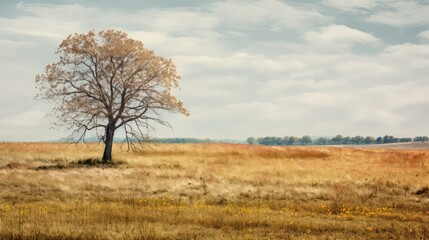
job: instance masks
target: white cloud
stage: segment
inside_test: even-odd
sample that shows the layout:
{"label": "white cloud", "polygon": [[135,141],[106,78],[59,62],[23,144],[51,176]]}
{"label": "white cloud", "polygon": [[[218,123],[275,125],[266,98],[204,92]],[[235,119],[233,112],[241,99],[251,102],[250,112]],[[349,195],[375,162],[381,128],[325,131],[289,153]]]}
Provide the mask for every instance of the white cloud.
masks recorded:
{"label": "white cloud", "polygon": [[182,67],[187,73],[201,76],[219,73],[230,74],[246,74],[252,73],[258,75],[256,76],[277,74],[283,72],[289,67],[278,60],[265,55],[257,54],[252,54],[244,52],[238,52],[234,53],[230,53],[226,55],[214,56],[194,56],[190,55],[186,56],[179,56],[175,57],[178,63],[181,63]]}
{"label": "white cloud", "polygon": [[425,25],[429,23],[429,19],[428,15],[429,9],[429,4],[420,4],[415,1],[396,0],[391,2],[385,3],[384,2],[380,3],[382,7],[382,10],[376,12],[367,18],[366,17],[366,21],[371,22],[380,23],[393,26],[400,27],[411,25]]}
{"label": "white cloud", "polygon": [[78,5],[61,5],[39,4],[25,4],[21,2],[17,4],[17,9],[26,15],[14,18],[0,18],[0,33],[8,35],[16,35],[24,37],[36,37],[50,39],[58,41],[71,33],[80,29],[79,19],[84,19],[90,16],[96,16],[96,10]]}
{"label": "white cloud", "polygon": [[189,31],[198,31],[211,30],[219,25],[220,20],[214,16],[209,12],[204,12],[200,9],[188,8],[180,8],[164,10],[158,9],[150,9],[124,14],[116,10],[103,10],[76,4],[72,5],[50,4],[44,4],[40,3],[28,4],[20,2],[16,5],[18,10],[24,15],[16,18],[0,18],[0,34],[15,35],[52,39],[58,41],[65,38],[70,33],[86,31],[96,28],[101,28],[95,30],[100,30],[104,28],[115,28],[124,29],[120,26],[128,26],[132,29],[143,29],[148,32],[171,33],[187,35]]}
{"label": "white cloud", "polygon": [[310,9],[298,8],[287,4],[277,0],[256,0],[248,1],[241,0],[237,1],[222,1],[215,3],[213,9],[216,15],[225,19],[226,22],[230,21],[234,24],[245,24],[251,27],[257,27],[254,25],[268,23],[272,25],[273,30],[284,28],[297,28],[310,25],[318,24],[327,20],[327,18],[315,10]]}
{"label": "white cloud", "polygon": [[338,105],[338,103],[336,97],[332,94],[328,92],[304,92],[306,93],[299,94],[297,95],[284,97],[282,100],[284,102],[292,102],[297,105],[304,106],[334,106]]}
{"label": "white cloud", "polygon": [[44,116],[44,112],[40,110],[32,110],[25,112],[17,114],[18,115],[8,116],[0,118],[0,124],[4,126],[11,127],[30,127],[37,126],[43,118]]}
{"label": "white cloud", "polygon": [[0,37],[0,45],[2,48],[9,49],[11,48],[16,49],[25,46],[34,46],[34,44],[32,42],[28,41],[14,41],[6,39],[1,39]]}
{"label": "white cloud", "polygon": [[420,32],[420,34],[418,36],[423,39],[428,40],[429,40],[429,30],[427,30]]}
{"label": "white cloud", "polygon": [[403,44],[391,45],[385,48],[385,54],[392,56],[407,57],[414,57],[427,58],[429,55],[429,45],[423,44],[415,44],[407,43]]}
{"label": "white cloud", "polygon": [[352,1],[336,0],[325,0],[322,2],[326,5],[345,11],[350,11],[354,12],[357,11],[368,10],[373,8],[377,6],[377,1],[375,0],[356,0]]}
{"label": "white cloud", "polygon": [[183,55],[207,55],[220,54],[225,51],[222,46],[219,42],[220,34],[216,34],[216,32],[212,32],[196,33],[195,35],[189,34],[189,36],[173,36],[165,33],[159,32],[135,31],[128,32],[130,37],[140,40],[144,43],[146,48],[153,49],[158,54],[166,56]]}
{"label": "white cloud", "polygon": [[342,25],[335,25],[333,24],[326,27],[322,27],[319,31],[310,31],[305,33],[303,37],[310,44],[319,48],[321,47],[331,49],[350,49],[353,45],[358,44],[363,44],[376,45],[380,43],[380,40],[368,33],[355,29]]}
{"label": "white cloud", "polygon": [[413,0],[393,0],[389,1],[377,0],[357,0],[353,1],[335,0],[324,0],[323,3],[328,6],[339,9],[343,11],[355,13],[360,13],[368,16],[364,19],[369,22],[379,23],[397,27],[401,27],[411,25],[424,25],[429,23],[428,13],[429,11],[429,4],[420,2]]}
{"label": "white cloud", "polygon": [[20,2],[16,4],[17,9],[29,13],[35,17],[42,17],[42,18],[62,16],[62,19],[67,20],[74,20],[79,17],[83,17],[87,15],[96,11],[96,9],[89,7],[76,4],[71,5],[67,4],[42,4],[44,3],[27,4],[23,2]]}
{"label": "white cloud", "polygon": [[392,45],[387,47],[383,51],[380,56],[384,62],[399,70],[402,74],[400,76],[404,77],[404,75],[409,77],[403,79],[408,79],[414,81],[427,81],[427,76],[424,75],[429,73],[429,64],[428,60],[429,56],[429,45],[425,44],[414,44],[407,43],[403,44]]}
{"label": "white cloud", "polygon": [[[178,8],[180,9],[168,10],[163,10],[157,9],[147,10],[141,11],[131,16],[135,22],[140,22],[141,25],[152,30],[160,31],[165,32],[181,32],[203,30],[210,30],[218,26],[221,20],[214,16],[209,12],[202,11],[201,9],[185,8]],[[121,18],[126,19],[123,15]]]}

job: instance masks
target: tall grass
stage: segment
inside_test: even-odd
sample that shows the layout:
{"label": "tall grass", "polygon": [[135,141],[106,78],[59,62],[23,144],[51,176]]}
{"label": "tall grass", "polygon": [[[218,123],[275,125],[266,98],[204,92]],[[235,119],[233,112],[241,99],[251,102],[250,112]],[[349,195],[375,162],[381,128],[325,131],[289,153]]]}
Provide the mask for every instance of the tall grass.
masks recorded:
{"label": "tall grass", "polygon": [[0,143],[0,239],[425,239],[429,238],[429,191],[426,191],[429,181],[429,152],[424,151],[298,147],[272,147],[222,144],[150,145],[143,153],[122,152],[119,145],[114,146],[114,158],[121,163],[110,167],[80,164],[84,160],[98,158],[103,146],[94,144],[34,143]]}

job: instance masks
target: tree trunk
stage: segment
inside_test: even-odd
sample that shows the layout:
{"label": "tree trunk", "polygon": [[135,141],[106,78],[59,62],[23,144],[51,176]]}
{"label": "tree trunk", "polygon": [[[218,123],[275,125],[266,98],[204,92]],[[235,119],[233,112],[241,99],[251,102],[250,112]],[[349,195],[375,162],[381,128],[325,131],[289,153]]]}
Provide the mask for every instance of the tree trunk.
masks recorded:
{"label": "tree trunk", "polygon": [[112,151],[113,139],[115,128],[111,126],[110,127],[110,123],[106,128],[105,141],[104,140],[105,146],[105,147],[102,160],[103,163],[108,163],[112,161]]}

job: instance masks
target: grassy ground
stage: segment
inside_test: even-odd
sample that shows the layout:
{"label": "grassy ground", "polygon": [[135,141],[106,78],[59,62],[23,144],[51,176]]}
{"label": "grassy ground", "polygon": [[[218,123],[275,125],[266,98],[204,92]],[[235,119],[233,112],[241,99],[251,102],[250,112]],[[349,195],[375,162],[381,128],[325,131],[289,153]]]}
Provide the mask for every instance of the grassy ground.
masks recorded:
{"label": "grassy ground", "polygon": [[0,143],[0,239],[429,239],[429,151],[420,150],[364,149],[301,147],[272,147],[218,144],[174,145],[153,145],[141,154],[120,151],[118,144],[113,151],[117,164],[112,166],[93,165],[91,159],[97,159],[102,151],[102,146],[95,145],[53,143]]}

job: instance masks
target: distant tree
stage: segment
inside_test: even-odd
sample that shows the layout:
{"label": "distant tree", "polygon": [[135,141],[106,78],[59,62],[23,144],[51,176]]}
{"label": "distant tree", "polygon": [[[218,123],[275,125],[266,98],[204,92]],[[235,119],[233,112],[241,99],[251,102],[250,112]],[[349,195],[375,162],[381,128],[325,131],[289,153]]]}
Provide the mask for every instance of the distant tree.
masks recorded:
{"label": "distant tree", "polygon": [[418,136],[414,138],[415,143],[416,142],[421,141],[421,142],[425,141],[429,141],[429,137],[425,136]]}
{"label": "distant tree", "polygon": [[383,142],[383,137],[377,137],[376,142],[378,144],[382,144]]}
{"label": "distant tree", "polygon": [[60,45],[56,53],[59,55],[59,61],[47,65],[43,74],[36,76],[36,83],[40,91],[36,98],[50,100],[59,106],[54,108],[54,115],[59,120],[57,126],[66,128],[73,131],[70,137],[78,142],[84,140],[87,132],[94,130],[99,138],[104,140],[105,147],[102,160],[109,163],[112,159],[112,146],[114,135],[117,129],[123,129],[129,148],[136,149],[135,144],[143,142],[146,138],[147,132],[153,128],[153,123],[170,125],[160,117],[160,111],[178,112],[186,115],[190,115],[183,104],[172,95],[172,91],[179,87],[180,76],[176,73],[176,67],[170,59],[155,55],[153,51],[144,48],[143,43],[128,37],[125,32],[114,30],[109,30],[96,33],[92,30],[86,34],[77,34],[69,35]]}
{"label": "distant tree", "polygon": [[362,144],[364,140],[364,137],[358,135],[354,137],[356,145],[357,144]]}
{"label": "distant tree", "polygon": [[304,135],[301,139],[301,143],[304,145],[308,145],[308,144],[312,143],[312,140],[310,136],[308,135]]}
{"label": "distant tree", "polygon": [[276,137],[265,137],[261,140],[260,144],[265,145],[276,145]]}
{"label": "distant tree", "polygon": [[368,136],[366,138],[365,136],[364,143],[367,144],[373,144],[377,141],[376,140],[374,137]]}
{"label": "distant tree", "polygon": [[263,137],[259,142],[259,144],[264,145],[270,145],[270,138],[268,137]]}
{"label": "distant tree", "polygon": [[290,136],[292,137],[289,137],[288,141],[288,145],[295,145],[299,143],[299,138],[294,136]]}
{"label": "distant tree", "polygon": [[281,146],[282,145],[288,145],[288,142],[289,138],[290,137],[287,136],[283,137]]}
{"label": "distant tree", "polygon": [[346,144],[347,145],[351,143],[351,137],[347,136],[345,138],[344,136],[341,142],[342,144]]}
{"label": "distant tree", "polygon": [[332,141],[328,138],[323,137],[319,137],[316,142],[316,144],[321,145],[326,145],[330,144],[330,141]]}
{"label": "distant tree", "polygon": [[274,140],[274,145],[281,146],[279,145],[283,145],[283,139],[279,137],[275,137]]}
{"label": "distant tree", "polygon": [[339,134],[335,136],[332,140],[333,143],[336,144],[342,144],[343,136]]}
{"label": "distant tree", "polygon": [[400,138],[399,142],[411,142],[414,140],[411,138]]}
{"label": "distant tree", "polygon": [[257,142],[257,140],[253,137],[248,137],[247,140],[248,144],[256,144]]}
{"label": "distant tree", "polygon": [[394,139],[394,137],[393,136],[385,135],[383,138],[383,143],[393,143]]}

